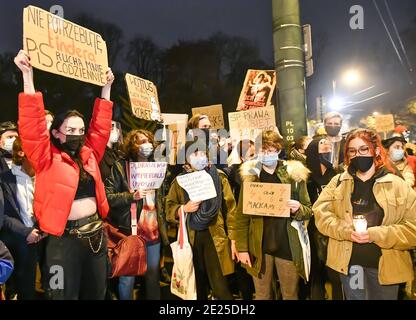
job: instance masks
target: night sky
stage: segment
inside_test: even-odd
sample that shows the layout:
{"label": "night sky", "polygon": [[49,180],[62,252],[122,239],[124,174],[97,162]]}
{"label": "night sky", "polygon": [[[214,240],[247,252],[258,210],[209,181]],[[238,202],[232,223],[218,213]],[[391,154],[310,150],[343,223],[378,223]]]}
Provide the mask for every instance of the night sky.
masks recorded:
{"label": "night sky", "polygon": [[[22,11],[25,6],[31,4],[47,9],[54,4],[63,5],[65,12],[65,18],[70,19],[84,13],[117,25],[123,30],[125,43],[136,34],[150,36],[160,47],[168,47],[180,40],[189,40],[204,39],[219,31],[229,35],[235,35],[248,38],[259,47],[262,59],[268,64],[273,65],[271,0],[175,0],[129,1],[125,0],[113,1],[106,0],[98,1],[75,0],[67,1],[2,1],[0,15],[0,53],[19,51],[22,40]],[[302,25],[308,23],[312,25],[315,65],[315,73],[307,82],[307,95],[310,108],[314,108],[316,97],[321,94],[327,96],[332,95],[332,78],[339,82],[339,94],[348,95],[373,85],[374,89],[354,98],[360,100],[385,91],[391,91],[388,95],[357,106],[358,115],[366,114],[374,111],[388,111],[412,96],[415,88],[408,84],[408,76],[400,65],[371,0],[300,0]],[[416,0],[389,0],[388,2],[400,32],[416,26],[413,21],[416,16]],[[353,31],[349,27],[349,8],[356,4],[363,5],[365,12],[365,29]],[[354,88],[345,88],[340,80],[343,70],[351,67],[359,69],[362,75],[361,82]],[[120,57],[115,64],[123,72],[123,59],[124,53],[120,51]],[[384,9],[383,0],[378,0],[379,6]],[[406,48],[414,44],[404,42]],[[413,61],[416,66],[416,58],[413,54]]]}

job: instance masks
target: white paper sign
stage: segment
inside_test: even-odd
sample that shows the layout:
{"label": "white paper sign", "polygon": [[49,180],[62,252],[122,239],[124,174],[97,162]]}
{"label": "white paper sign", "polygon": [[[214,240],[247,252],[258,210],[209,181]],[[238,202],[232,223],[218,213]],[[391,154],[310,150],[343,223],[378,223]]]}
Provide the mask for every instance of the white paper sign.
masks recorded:
{"label": "white paper sign", "polygon": [[164,180],[166,174],[167,164],[166,162],[130,162],[130,188],[133,190],[145,190],[158,189],[162,184]]}
{"label": "white paper sign", "polygon": [[186,190],[189,196],[190,200],[195,202],[200,201],[211,199],[217,197],[215,186],[212,177],[204,170],[199,171],[183,175],[177,177],[177,181],[182,188]]}

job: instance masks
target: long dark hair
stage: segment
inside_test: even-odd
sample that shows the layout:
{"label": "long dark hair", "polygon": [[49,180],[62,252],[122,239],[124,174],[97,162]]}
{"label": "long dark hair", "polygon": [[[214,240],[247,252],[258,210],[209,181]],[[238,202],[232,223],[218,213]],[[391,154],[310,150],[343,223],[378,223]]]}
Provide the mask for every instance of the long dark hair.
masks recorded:
{"label": "long dark hair", "polygon": [[[79,111],[75,110],[69,110],[63,111],[58,113],[54,118],[50,128],[50,138],[52,143],[55,147],[61,151],[64,151],[61,143],[59,139],[55,138],[51,131],[54,130],[59,131],[61,126],[66,119],[72,117],[78,117],[82,119],[85,123],[84,117]],[[87,180],[92,177],[87,173],[83,167],[81,158],[79,153],[74,155],[68,154],[72,159],[76,163],[80,170],[80,180]]]}

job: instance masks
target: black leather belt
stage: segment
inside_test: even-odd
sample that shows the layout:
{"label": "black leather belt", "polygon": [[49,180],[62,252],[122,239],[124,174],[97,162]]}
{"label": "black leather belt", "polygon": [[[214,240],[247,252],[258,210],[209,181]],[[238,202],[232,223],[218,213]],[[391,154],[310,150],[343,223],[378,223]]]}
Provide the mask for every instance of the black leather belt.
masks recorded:
{"label": "black leather belt", "polygon": [[70,230],[76,228],[78,228],[92,222],[100,219],[99,215],[100,214],[96,213],[94,215],[84,218],[77,220],[68,220],[65,228],[66,230]]}

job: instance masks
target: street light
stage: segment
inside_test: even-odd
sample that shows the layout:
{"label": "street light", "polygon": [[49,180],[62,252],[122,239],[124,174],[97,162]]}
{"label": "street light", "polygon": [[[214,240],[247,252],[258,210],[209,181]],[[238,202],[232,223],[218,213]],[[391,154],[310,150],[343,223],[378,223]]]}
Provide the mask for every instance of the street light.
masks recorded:
{"label": "street light", "polygon": [[343,79],[345,83],[349,85],[353,85],[359,82],[360,78],[359,72],[357,70],[353,69],[349,70],[344,74],[344,75]]}
{"label": "street light", "polygon": [[[360,82],[360,74],[358,70],[356,69],[349,69],[344,72],[342,77],[343,81],[343,83],[347,85],[348,86],[353,86],[359,82]],[[333,95],[334,99],[336,97],[336,93],[337,81],[334,79],[332,83],[333,89]]]}
{"label": "street light", "polygon": [[340,98],[341,97],[334,96],[329,102],[329,106],[331,110],[336,111],[337,111],[343,108],[345,102],[344,99]]}

